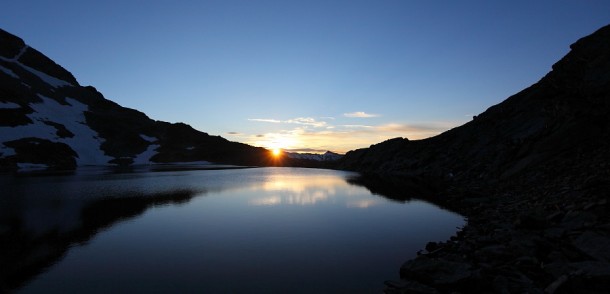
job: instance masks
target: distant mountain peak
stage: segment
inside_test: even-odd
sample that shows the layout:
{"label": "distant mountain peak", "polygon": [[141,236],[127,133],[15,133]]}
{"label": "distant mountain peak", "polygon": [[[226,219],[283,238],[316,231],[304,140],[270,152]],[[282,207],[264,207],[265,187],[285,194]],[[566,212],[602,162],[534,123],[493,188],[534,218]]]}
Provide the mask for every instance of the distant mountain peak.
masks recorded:
{"label": "distant mountain peak", "polygon": [[312,153],[303,153],[285,152],[287,157],[295,159],[305,160],[320,161],[336,161],[340,159],[340,158],[344,156],[330,151],[326,151],[326,152],[322,154]]}
{"label": "distant mountain peak", "polygon": [[5,31],[0,28],[0,42],[1,46],[0,53],[0,59],[6,62],[11,62],[20,65],[28,71],[37,76],[42,80],[56,87],[69,85],[74,86],[79,86],[78,82],[71,73],[35,49],[26,44],[22,39]]}

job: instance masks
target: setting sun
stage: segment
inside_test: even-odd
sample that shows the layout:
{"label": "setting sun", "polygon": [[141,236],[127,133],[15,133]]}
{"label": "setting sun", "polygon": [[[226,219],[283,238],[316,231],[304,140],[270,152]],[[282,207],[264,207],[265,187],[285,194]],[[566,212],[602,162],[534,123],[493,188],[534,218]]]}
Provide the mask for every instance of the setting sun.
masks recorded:
{"label": "setting sun", "polygon": [[273,156],[278,157],[281,155],[281,149],[279,148],[273,148],[272,151]]}

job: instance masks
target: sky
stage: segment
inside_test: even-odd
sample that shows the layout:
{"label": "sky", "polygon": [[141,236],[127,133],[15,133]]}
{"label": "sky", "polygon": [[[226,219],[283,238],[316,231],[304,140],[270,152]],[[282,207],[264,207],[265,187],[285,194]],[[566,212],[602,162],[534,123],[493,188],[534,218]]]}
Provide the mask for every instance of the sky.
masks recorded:
{"label": "sky", "polygon": [[536,82],[551,70],[551,66],[569,52],[569,45],[610,22],[610,0],[499,1],[330,1],[233,1],[229,0],[215,1],[35,1],[21,0],[1,3],[0,28],[17,35],[71,72],[82,85],[93,85],[108,99],[143,112],[155,120],[186,123],[201,131],[257,146],[303,152],[335,151],[341,153],[397,137],[420,139],[432,136],[469,121],[472,117]]}

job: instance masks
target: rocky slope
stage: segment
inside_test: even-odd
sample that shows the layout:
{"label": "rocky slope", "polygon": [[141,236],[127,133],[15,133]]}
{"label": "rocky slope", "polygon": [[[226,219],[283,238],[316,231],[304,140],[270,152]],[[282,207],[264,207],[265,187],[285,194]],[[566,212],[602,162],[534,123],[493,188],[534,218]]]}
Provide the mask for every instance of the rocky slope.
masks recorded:
{"label": "rocky slope", "polygon": [[74,169],[78,166],[95,165],[122,165],[200,161],[244,165],[271,165],[268,150],[230,141],[218,136],[211,136],[182,123],[170,123],[152,120],[143,113],[136,110],[125,108],[107,99],[93,87],[80,85],[72,74],[35,49],[30,47],[21,39],[0,29],[0,171],[12,171],[22,168]]}
{"label": "rocky slope", "polygon": [[439,178],[453,177],[469,179],[478,178],[496,182],[538,169],[549,163],[559,160],[573,159],[587,155],[583,160],[591,159],[590,155],[602,152],[608,144],[610,123],[608,117],[610,106],[610,27],[604,27],[590,36],[583,38],[571,46],[571,52],[553,66],[553,70],[535,84],[485,111],[466,124],[434,137],[418,141],[396,138],[367,148],[348,152],[342,161],[341,168],[386,174],[427,176]]}
{"label": "rocky slope", "polygon": [[437,197],[432,200],[467,216],[469,224],[448,242],[428,244],[419,257],[405,263],[400,270],[401,281],[387,281],[387,293],[463,293],[486,292],[513,293],[610,293],[610,204],[610,64],[610,26],[606,26],[573,44],[569,53],[553,66],[553,70],[535,84],[487,110],[468,123],[432,138],[416,141],[398,138],[347,153],[339,163],[342,168],[356,170],[382,178],[376,183],[363,181],[372,191],[384,186],[399,186],[406,178],[411,183],[415,179],[435,188]]}

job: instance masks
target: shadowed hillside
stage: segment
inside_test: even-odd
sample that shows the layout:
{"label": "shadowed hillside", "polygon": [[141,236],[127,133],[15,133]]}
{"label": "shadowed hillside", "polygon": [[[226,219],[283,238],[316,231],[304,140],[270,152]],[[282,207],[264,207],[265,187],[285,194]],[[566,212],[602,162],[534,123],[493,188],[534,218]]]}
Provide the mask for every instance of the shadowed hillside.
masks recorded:
{"label": "shadowed hillside", "polygon": [[401,281],[386,281],[386,293],[589,293],[608,293],[610,289],[610,201],[608,192],[610,188],[610,25],[572,44],[570,53],[553,66],[553,70],[532,86],[491,107],[468,123],[431,138],[415,141],[398,138],[347,153],[340,162],[340,167],[373,175],[374,181],[360,180],[361,184],[372,190],[385,191],[378,187],[399,187],[402,180],[408,188],[410,182],[418,181],[436,189],[437,200],[468,217],[468,225],[446,242],[430,242],[417,258],[407,261],[400,269]]}
{"label": "shadowed hillside", "polygon": [[550,167],[561,166],[570,169],[579,166],[590,167],[607,162],[610,121],[607,117],[610,113],[610,27],[606,26],[593,34],[580,40],[571,46],[571,52],[553,66],[553,70],[535,84],[485,111],[470,122],[434,137],[417,141],[397,138],[347,153],[341,163],[341,168],[383,174],[433,177],[442,179],[454,177],[459,180],[483,180],[494,183],[518,176],[539,176]]}
{"label": "shadowed hillside", "polygon": [[226,140],[219,136],[212,136],[197,130],[183,123],[168,123],[151,119],[143,113],[136,110],[123,107],[107,99],[92,86],[81,86],[71,73],[35,49],[30,47],[21,39],[0,29],[0,170],[14,170],[30,166],[53,169],[73,169],[78,166],[93,165],[121,165],[205,161],[217,163],[260,166],[273,165],[268,150]]}

